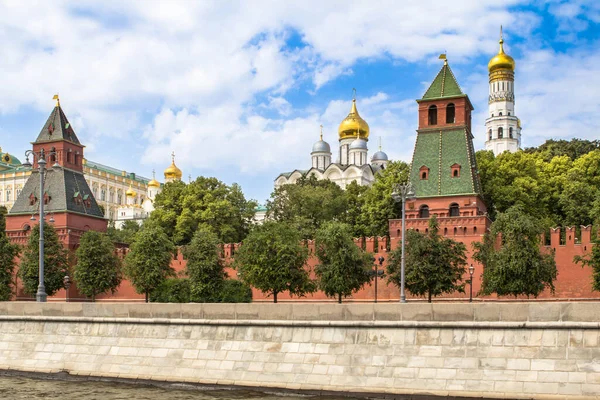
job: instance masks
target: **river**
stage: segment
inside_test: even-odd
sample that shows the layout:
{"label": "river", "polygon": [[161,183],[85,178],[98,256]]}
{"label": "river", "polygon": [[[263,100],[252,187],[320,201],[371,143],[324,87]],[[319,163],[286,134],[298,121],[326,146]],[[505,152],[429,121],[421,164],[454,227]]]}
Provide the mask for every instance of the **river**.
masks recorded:
{"label": "river", "polygon": [[349,397],[298,395],[267,393],[257,391],[218,389],[198,386],[167,384],[159,386],[84,380],[63,380],[13,376],[0,376],[0,400],[38,399],[85,400],[233,400],[244,399],[267,400],[343,400],[349,400]]}

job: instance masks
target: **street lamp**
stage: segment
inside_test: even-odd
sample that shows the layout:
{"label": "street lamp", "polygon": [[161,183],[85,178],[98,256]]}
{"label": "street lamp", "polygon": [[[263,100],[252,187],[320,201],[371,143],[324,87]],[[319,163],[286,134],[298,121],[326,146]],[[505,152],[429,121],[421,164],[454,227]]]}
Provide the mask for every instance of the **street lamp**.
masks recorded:
{"label": "street lamp", "polygon": [[[378,277],[383,277],[384,275],[384,270],[382,269],[378,269],[378,267],[375,263],[376,260],[375,257],[371,257],[371,259],[374,264],[375,270],[371,271],[370,275],[375,277],[374,278],[375,282],[374,289],[374,302],[377,303],[378,283]],[[379,256],[377,260],[379,263],[379,268],[383,266],[382,265],[384,261],[385,260],[383,256]]]}
{"label": "street lamp", "polygon": [[[45,289],[44,280],[44,220],[45,216],[44,211],[44,189],[46,165],[45,157],[46,155],[43,149],[39,152],[35,152],[31,150],[25,151],[26,161],[22,166],[31,168],[32,166],[29,160],[29,155],[33,156],[34,162],[37,157],[38,167],[40,174],[40,186],[39,209],[40,222],[39,223],[39,282],[36,297],[36,302],[46,302],[47,296]],[[50,151],[49,156],[56,155],[56,151]],[[52,168],[60,168],[59,164],[55,163]],[[36,219],[32,216],[32,220]]]}
{"label": "street lamp", "polygon": [[474,268],[473,264],[470,264],[469,268],[470,280],[469,279],[470,287],[470,293],[469,302],[472,302],[473,296],[473,276],[475,268]]}
{"label": "street lamp", "polygon": [[405,206],[406,200],[411,200],[415,198],[415,194],[411,184],[409,182],[395,185],[392,197],[395,202],[402,202],[402,229],[401,252],[401,286],[400,303],[406,303],[405,288],[405,226]]}

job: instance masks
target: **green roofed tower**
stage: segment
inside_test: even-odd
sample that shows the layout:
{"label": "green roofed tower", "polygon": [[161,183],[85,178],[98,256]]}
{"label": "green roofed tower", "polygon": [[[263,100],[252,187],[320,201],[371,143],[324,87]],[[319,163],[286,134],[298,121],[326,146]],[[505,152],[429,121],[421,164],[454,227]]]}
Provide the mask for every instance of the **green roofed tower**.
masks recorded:
{"label": "green roofed tower", "polygon": [[[418,128],[409,177],[416,196],[415,200],[406,203],[407,228],[426,232],[429,218],[436,215],[440,224],[441,233],[448,235],[472,236],[473,240],[482,237],[490,223],[481,194],[481,187],[475,157],[471,127],[471,115],[473,107],[468,97],[461,89],[444,55],[444,64],[418,103]],[[390,235],[393,240],[400,237],[399,220],[390,220]]]}

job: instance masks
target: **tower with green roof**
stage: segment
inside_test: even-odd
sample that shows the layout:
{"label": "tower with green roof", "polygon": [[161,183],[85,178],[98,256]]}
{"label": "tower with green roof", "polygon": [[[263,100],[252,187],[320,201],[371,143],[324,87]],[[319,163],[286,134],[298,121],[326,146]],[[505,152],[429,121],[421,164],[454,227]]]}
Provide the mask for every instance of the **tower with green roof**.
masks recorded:
{"label": "tower with green roof", "polygon": [[[473,107],[468,97],[461,89],[447,61],[444,59],[444,64],[421,99],[417,99],[418,107],[418,128],[409,177],[417,199],[406,203],[407,228],[425,231],[430,217],[437,215],[442,232],[448,235],[473,236],[480,238],[489,225],[486,207],[482,199],[480,182],[475,157],[471,127],[471,115]],[[395,237],[401,236],[395,221],[390,221],[390,236]]]}

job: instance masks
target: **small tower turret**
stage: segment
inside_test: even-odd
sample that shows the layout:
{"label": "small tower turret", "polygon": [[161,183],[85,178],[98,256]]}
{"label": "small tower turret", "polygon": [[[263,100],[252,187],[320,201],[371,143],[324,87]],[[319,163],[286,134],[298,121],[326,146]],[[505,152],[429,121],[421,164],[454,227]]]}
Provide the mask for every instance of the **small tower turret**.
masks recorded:
{"label": "small tower turret", "polygon": [[311,154],[312,163],[312,167],[321,170],[325,170],[331,163],[331,156],[332,156],[329,144],[323,140],[323,127],[324,126],[320,125],[321,130],[320,135],[320,140],[314,143]]}

